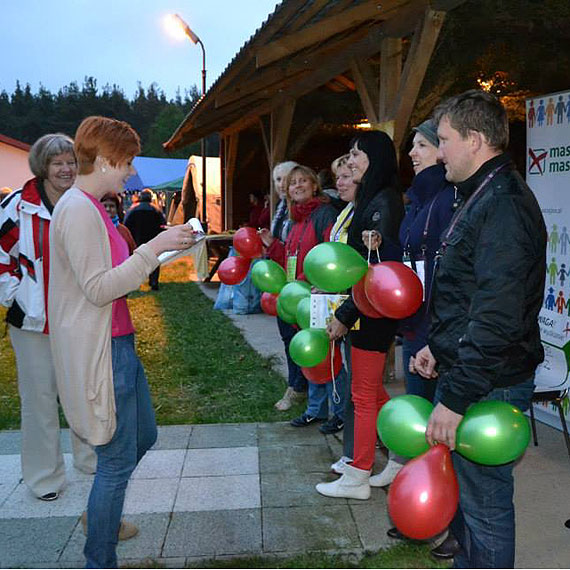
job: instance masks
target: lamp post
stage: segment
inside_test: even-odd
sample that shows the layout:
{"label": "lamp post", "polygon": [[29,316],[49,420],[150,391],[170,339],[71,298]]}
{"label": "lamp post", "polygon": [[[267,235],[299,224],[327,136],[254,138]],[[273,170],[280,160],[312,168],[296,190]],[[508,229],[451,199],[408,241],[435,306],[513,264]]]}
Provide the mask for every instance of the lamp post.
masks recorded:
{"label": "lamp post", "polygon": [[[205,48],[203,43],[197,35],[193,32],[185,21],[177,14],[167,16],[166,24],[171,34],[179,38],[187,37],[195,44],[199,44],[202,51],[202,84],[201,95],[204,99],[206,91],[206,61]],[[202,223],[205,231],[207,232],[207,213],[206,200],[207,196],[206,181],[206,139],[202,137],[201,142],[202,168]]]}

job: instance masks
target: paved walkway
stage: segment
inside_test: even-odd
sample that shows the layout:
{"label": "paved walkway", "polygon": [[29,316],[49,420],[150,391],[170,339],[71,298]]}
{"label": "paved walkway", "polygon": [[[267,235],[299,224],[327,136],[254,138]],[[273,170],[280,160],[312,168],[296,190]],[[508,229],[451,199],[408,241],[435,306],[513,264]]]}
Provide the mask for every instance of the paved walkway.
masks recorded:
{"label": "paved walkway", "polygon": [[[313,488],[320,480],[333,479],[328,467],[341,453],[340,438],[321,435],[316,427],[292,428],[286,422],[273,424],[170,426],[160,428],[158,442],[138,466],[127,491],[125,517],[140,527],[140,535],[118,546],[121,563],[136,564],[146,558],[154,558],[169,567],[183,567],[186,563],[206,558],[252,555],[289,555],[313,550],[360,554],[396,543],[385,535],[390,524],[386,512],[386,494],[375,488],[370,502],[321,498]],[[75,471],[70,464],[68,432],[62,435],[69,481],[59,500],[52,503],[41,502],[31,496],[21,481],[19,461],[20,435],[18,431],[0,432],[0,567],[82,567],[83,534],[78,520],[87,500],[92,478]],[[570,517],[569,482],[569,461],[560,433],[539,423],[539,447],[530,447],[516,469],[517,539],[517,568],[570,568],[570,531],[562,523]],[[262,315],[232,317],[250,343],[280,353],[280,343],[273,320]],[[377,470],[381,468],[386,459],[378,453]],[[401,392],[401,385],[388,386],[394,394]]]}

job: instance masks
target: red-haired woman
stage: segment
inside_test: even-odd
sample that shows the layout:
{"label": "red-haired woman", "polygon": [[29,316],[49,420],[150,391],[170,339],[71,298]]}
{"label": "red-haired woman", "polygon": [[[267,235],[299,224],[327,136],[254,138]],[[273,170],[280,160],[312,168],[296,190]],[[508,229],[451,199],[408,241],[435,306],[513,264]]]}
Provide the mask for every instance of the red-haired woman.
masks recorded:
{"label": "red-haired woman", "polygon": [[87,539],[84,551],[89,568],[117,568],[116,548],[126,487],[130,476],[139,461],[156,440],[156,425],[148,387],[143,368],[134,350],[134,331],[125,297],[127,293],[137,288],[159,264],[157,256],[164,251],[187,248],[194,240],[190,226],[177,226],[163,232],[147,243],[139,246],[129,258],[127,245],[114,226],[100,201],[104,195],[119,188],[135,171],[131,162],[140,149],[139,137],[127,123],[102,117],[89,117],[82,122],[76,133],[75,148],[78,164],[78,174],[75,184],[60,200],[54,210],[50,233],[51,255],[49,305],[51,340],[60,398],[67,420],[74,431],[94,446],[97,456],[97,469],[87,508]]}

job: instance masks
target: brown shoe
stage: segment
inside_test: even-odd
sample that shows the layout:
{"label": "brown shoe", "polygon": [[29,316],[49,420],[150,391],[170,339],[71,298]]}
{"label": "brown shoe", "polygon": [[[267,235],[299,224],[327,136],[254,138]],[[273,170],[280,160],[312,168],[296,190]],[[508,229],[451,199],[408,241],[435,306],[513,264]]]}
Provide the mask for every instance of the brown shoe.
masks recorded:
{"label": "brown shoe", "polygon": [[[118,541],[124,541],[130,539],[137,535],[139,531],[138,527],[133,524],[123,520],[122,519],[119,530]],[[85,510],[81,516],[81,522],[84,534],[87,535],[87,514]]]}

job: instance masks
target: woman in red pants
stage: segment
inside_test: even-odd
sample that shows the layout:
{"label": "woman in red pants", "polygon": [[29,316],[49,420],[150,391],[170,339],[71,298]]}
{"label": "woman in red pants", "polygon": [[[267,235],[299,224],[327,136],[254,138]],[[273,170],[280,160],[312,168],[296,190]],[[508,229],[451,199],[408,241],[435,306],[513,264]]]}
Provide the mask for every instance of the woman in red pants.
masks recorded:
{"label": "woman in red pants", "polygon": [[[327,330],[331,339],[337,339],[350,333],[352,366],[352,396],[354,404],[354,459],[351,464],[347,464],[343,474],[338,480],[330,483],[321,483],[316,486],[318,492],[326,496],[362,499],[370,498],[370,474],[374,462],[376,438],[376,419],[381,406],[390,399],[382,383],[387,352],[395,336],[397,321],[385,318],[376,319],[367,317],[359,312],[352,299],[348,298],[337,310]],[[354,215],[348,233],[348,243],[367,260],[370,250],[370,262],[393,260],[401,261],[401,249],[398,237],[399,227],[404,214],[402,195],[398,187],[396,151],[393,142],[387,134],[381,131],[368,131],[360,134],[352,141],[348,165],[353,175],[353,181],[359,185],[356,194]],[[360,324],[357,330],[351,330],[358,319]]]}

